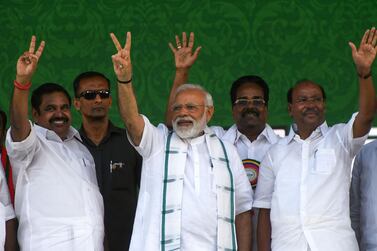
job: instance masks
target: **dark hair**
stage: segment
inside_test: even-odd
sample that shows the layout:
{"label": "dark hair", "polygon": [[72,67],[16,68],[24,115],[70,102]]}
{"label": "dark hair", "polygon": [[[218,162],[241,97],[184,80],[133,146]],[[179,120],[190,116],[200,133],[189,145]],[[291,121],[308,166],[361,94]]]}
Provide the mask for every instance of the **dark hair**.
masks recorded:
{"label": "dark hair", "polygon": [[56,92],[60,92],[64,94],[67,98],[69,102],[70,107],[71,105],[71,99],[69,94],[64,87],[58,84],[54,83],[44,83],[38,87],[32,92],[31,101],[32,108],[33,108],[39,113],[40,113],[40,109],[39,109],[42,102],[42,96],[48,94],[50,94]]}
{"label": "dark hair", "polygon": [[248,76],[243,76],[233,82],[232,86],[230,90],[230,95],[232,106],[236,100],[237,96],[237,90],[243,85],[249,83],[258,85],[263,91],[264,99],[266,103],[266,106],[268,106],[269,96],[269,88],[267,84],[261,77],[254,75],[246,75]]}
{"label": "dark hair", "polygon": [[110,85],[111,87],[110,80],[103,74],[98,72],[92,71],[88,71],[82,73],[77,76],[76,77],[73,82],[73,86],[74,92],[75,97],[78,97],[79,93],[77,93],[80,85],[80,82],[84,79],[86,79],[96,77],[101,77],[106,80],[106,81],[108,85],[108,89],[110,90]]}
{"label": "dark hair", "polygon": [[298,86],[302,84],[307,83],[312,84],[316,86],[321,90],[324,102],[326,99],[326,94],[323,87],[319,84],[318,84],[313,81],[307,79],[303,79],[298,81],[297,81],[294,86],[289,89],[287,93],[287,99],[288,103],[292,104],[292,94],[294,89]]}

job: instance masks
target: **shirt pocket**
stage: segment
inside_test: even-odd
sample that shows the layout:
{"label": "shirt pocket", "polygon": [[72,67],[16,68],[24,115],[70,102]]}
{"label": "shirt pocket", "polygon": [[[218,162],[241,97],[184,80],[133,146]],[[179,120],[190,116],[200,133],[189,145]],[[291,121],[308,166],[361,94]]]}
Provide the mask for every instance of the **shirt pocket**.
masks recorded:
{"label": "shirt pocket", "polygon": [[318,174],[331,174],[333,171],[335,167],[336,163],[336,157],[334,149],[328,148],[329,149],[323,148],[321,149],[317,149],[315,153],[315,163],[314,170],[312,170],[313,173]]}

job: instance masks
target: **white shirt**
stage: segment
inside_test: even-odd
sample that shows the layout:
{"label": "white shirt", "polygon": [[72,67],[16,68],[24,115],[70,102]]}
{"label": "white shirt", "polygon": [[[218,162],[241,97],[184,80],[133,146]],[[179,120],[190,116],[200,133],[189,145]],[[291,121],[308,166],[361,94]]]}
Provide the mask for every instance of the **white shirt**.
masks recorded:
{"label": "white shirt", "polygon": [[245,171],[254,190],[256,186],[258,174],[260,163],[271,146],[277,142],[281,138],[276,135],[272,128],[267,124],[262,132],[258,136],[255,140],[251,142],[245,135],[238,131],[237,127],[235,124],[227,130],[225,130],[221,127],[217,126],[211,126],[210,128],[219,138],[232,144],[236,147],[238,153],[244,165]]}
{"label": "white shirt", "polygon": [[[11,201],[6,179],[3,167],[1,161],[0,164],[0,250],[4,250],[5,241],[6,233],[6,221],[13,219],[15,216],[14,210]],[[0,155],[0,160],[1,158],[1,153]]]}
{"label": "white shirt", "polygon": [[347,124],[338,124],[328,128],[326,121],[314,131],[306,140],[301,140],[291,127],[290,134],[272,147],[262,162],[255,196],[254,207],[265,208],[271,208],[272,250],[281,250],[286,251],[305,250],[309,248],[313,251],[357,251],[358,247],[354,233],[351,228],[349,210],[349,195],[351,164],[353,158],[362,146],[368,135],[354,139],[352,130],[355,114]]}
{"label": "white shirt", "polygon": [[[188,147],[188,151],[184,177],[184,183],[182,201],[182,211],[181,250],[187,250],[204,251],[217,250],[216,239],[217,241],[217,221],[216,194],[215,190],[212,186],[214,182],[211,170],[209,155],[204,136],[187,141]],[[145,125],[141,142],[139,146],[135,147],[143,158],[141,185],[130,250],[160,250],[160,236],[163,169],[165,161],[165,145],[168,132],[167,128],[161,123],[157,129],[144,117]],[[235,187],[235,203],[236,215],[252,209],[252,191],[235,148],[231,145],[224,142],[225,145],[234,179]]]}
{"label": "white shirt", "polygon": [[19,220],[18,239],[22,250],[36,250],[41,251],[46,250],[103,250],[103,201],[97,185],[94,162],[89,152],[82,143],[78,132],[72,126],[67,137],[63,142],[56,133],[40,126],[34,125],[26,139],[20,142],[14,142],[8,130],[6,143],[9,157],[12,165],[14,182],[16,190],[15,195],[15,211]]}

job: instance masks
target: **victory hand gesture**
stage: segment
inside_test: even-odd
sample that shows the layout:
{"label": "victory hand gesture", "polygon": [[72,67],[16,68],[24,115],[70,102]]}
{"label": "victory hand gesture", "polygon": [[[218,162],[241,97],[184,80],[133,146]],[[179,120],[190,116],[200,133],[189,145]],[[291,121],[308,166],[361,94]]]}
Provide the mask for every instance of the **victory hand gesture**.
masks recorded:
{"label": "victory hand gesture", "polygon": [[36,52],[35,53],[36,37],[33,35],[30,42],[29,51],[24,52],[22,56],[20,56],[17,62],[17,68],[16,81],[23,84],[29,83],[31,80],[32,76],[35,71],[37,67],[38,62],[43,52],[43,50],[45,46],[45,42],[43,40],[40,44]]}
{"label": "victory hand gesture", "polygon": [[125,46],[122,48],[118,40],[114,34],[115,33],[110,33],[110,35],[115,46],[117,50],[116,54],[112,55],[112,59],[114,68],[114,71],[118,79],[118,81],[125,82],[131,82],[132,76],[132,66],[130,57],[131,41],[131,33],[127,31],[127,36]]}
{"label": "victory hand gesture", "polygon": [[193,54],[193,51],[192,53],[194,42],[194,34],[192,31],[190,34],[189,40],[187,44],[187,37],[185,32],[183,32],[182,35],[182,43],[181,43],[179,38],[177,35],[175,36],[177,48],[176,48],[171,44],[173,43],[169,43],[169,46],[173,53],[175,58],[175,64],[177,69],[187,69],[191,67],[194,63],[197,58],[199,53],[201,49],[201,46],[197,47]]}
{"label": "victory hand gesture", "polygon": [[370,73],[370,69],[373,62],[376,56],[377,51],[376,49],[377,33],[375,28],[374,27],[370,30],[368,29],[364,34],[364,35],[360,43],[360,45],[358,49],[356,47],[352,42],[348,42],[352,50],[352,56],[357,69],[359,75],[364,76],[365,76]]}

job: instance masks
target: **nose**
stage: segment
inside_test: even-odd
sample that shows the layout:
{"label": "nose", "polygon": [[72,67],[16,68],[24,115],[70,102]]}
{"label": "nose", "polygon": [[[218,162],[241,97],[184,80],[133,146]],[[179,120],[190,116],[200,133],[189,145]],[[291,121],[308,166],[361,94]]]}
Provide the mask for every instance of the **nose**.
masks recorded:
{"label": "nose", "polygon": [[98,103],[98,102],[102,102],[102,99],[98,93],[97,93],[95,98],[95,102]]}

